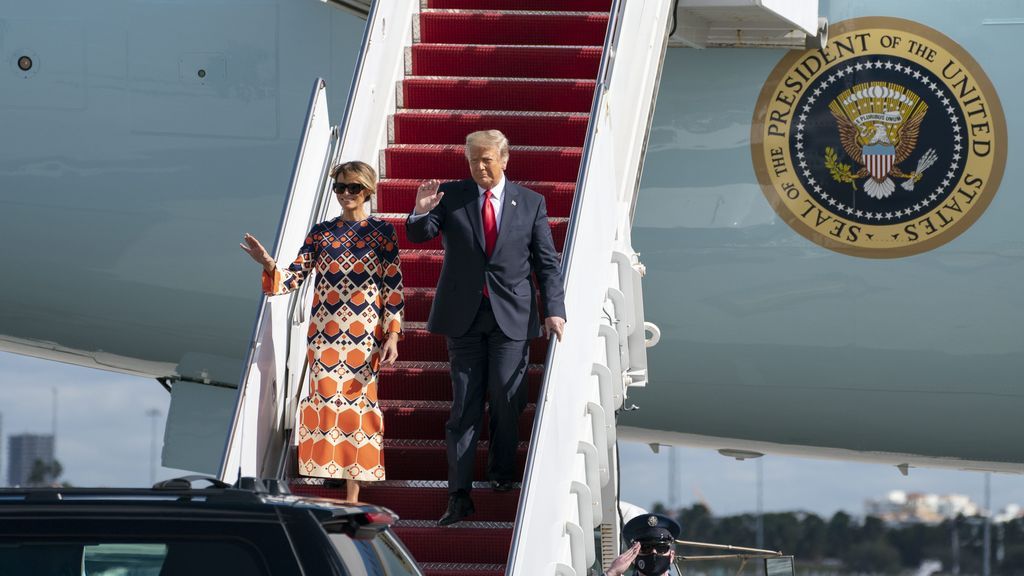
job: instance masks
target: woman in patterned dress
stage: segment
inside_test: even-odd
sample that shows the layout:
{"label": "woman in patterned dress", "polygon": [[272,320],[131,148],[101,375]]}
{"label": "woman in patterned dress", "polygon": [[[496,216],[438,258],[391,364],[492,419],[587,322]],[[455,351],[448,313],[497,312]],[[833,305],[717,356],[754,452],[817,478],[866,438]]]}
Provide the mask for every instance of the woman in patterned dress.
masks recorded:
{"label": "woman in patterned dress", "polygon": [[377,375],[381,364],[392,364],[398,357],[397,345],[401,336],[403,307],[402,280],[396,231],[391,224],[368,215],[367,208],[376,188],[376,175],[372,167],[362,162],[348,162],[332,168],[333,189],[344,213],[339,217],[313,226],[295,260],[287,269],[280,269],[256,238],[246,234],[242,248],[264,268],[262,288],[270,296],[295,291],[315,269],[317,278],[308,332],[309,392],[299,405],[299,436],[298,467],[301,475],[330,479],[330,485],[345,478],[348,501],[358,501],[360,482],[385,480],[383,457],[383,421],[377,394]]}

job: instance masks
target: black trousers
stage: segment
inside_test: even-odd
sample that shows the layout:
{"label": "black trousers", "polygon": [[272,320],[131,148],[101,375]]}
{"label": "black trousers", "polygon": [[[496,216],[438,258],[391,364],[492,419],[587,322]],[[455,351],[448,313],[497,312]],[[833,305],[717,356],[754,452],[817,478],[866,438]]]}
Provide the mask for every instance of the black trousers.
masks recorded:
{"label": "black trousers", "polygon": [[501,330],[495,319],[488,299],[484,298],[468,332],[460,337],[447,337],[453,390],[453,404],[446,428],[449,492],[453,494],[459,491],[469,492],[472,487],[477,443],[482,427],[485,395],[489,402],[490,424],[489,428],[490,442],[488,465],[488,479],[499,481],[518,481],[517,467],[518,421],[527,399],[526,375],[528,364],[529,340],[511,340]]}

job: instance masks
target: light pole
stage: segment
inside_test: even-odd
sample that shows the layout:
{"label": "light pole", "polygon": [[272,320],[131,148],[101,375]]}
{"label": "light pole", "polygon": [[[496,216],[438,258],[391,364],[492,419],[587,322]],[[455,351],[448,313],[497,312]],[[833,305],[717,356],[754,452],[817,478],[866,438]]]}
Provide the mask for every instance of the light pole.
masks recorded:
{"label": "light pole", "polygon": [[756,462],[757,484],[757,520],[756,547],[764,549],[764,534],[763,511],[763,460],[758,458]]}
{"label": "light pole", "polygon": [[58,406],[58,389],[54,386],[52,389],[52,420],[51,424],[52,444],[52,451],[51,462],[47,463],[52,466],[54,460],[56,460],[57,438]]}
{"label": "light pole", "polygon": [[155,408],[151,408],[146,411],[146,415],[151,419],[151,435],[150,458],[150,487],[156,483],[157,463],[157,425],[159,417],[161,414],[160,410]]}
{"label": "light pole", "polygon": [[757,459],[756,474],[756,494],[757,504],[756,527],[756,539],[758,548],[764,548],[763,505],[763,470],[761,457],[765,455],[759,452],[748,450],[726,448],[717,450],[723,456],[734,458],[739,461],[750,459]]}
{"label": "light pole", "polygon": [[668,486],[668,508],[673,514],[677,513],[679,505],[677,488],[678,488],[677,454],[675,446],[669,446],[669,463]]}
{"label": "light pole", "polygon": [[982,576],[991,576],[991,488],[990,483],[991,477],[991,473],[987,472],[984,475],[984,491],[985,499],[983,545],[983,557]]}

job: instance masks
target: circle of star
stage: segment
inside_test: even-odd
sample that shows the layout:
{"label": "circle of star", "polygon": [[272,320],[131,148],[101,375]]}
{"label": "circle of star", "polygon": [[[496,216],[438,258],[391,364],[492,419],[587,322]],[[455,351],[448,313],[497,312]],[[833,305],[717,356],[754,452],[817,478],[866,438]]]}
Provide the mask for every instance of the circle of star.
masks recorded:
{"label": "circle of star", "polygon": [[[834,210],[853,216],[881,222],[911,216],[926,210],[929,206],[945,196],[948,188],[952,183],[962,158],[963,144],[962,128],[951,100],[943,89],[945,85],[930,80],[913,67],[886,59],[864,62],[838,67],[828,75],[807,99],[801,110],[795,136],[797,153],[798,165],[807,183],[814,191],[818,198],[828,203]],[[882,69],[895,71],[905,75],[933,93],[942,104],[950,120],[954,137],[953,155],[948,169],[939,187],[926,197],[908,208],[889,212],[875,212],[858,210],[826,195],[823,187],[813,178],[803,151],[804,130],[807,118],[812,106],[822,92],[821,87],[829,85],[852,73],[872,69]]]}

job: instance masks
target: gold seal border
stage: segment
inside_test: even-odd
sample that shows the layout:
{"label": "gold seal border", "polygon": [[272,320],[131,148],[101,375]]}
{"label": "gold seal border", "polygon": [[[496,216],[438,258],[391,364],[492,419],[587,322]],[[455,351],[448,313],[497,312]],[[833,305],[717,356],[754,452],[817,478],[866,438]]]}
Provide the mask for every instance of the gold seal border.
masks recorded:
{"label": "gold seal border", "polygon": [[875,247],[860,247],[836,241],[806,225],[781,199],[765,162],[764,133],[769,104],[788,72],[809,51],[793,50],[780,60],[766,79],[758,96],[751,125],[751,156],[755,174],[764,195],[775,212],[795,231],[812,242],[830,250],[852,256],[880,259],[899,258],[929,251],[951,241],[971,227],[986,210],[999,188],[1005,167],[1009,140],[1004,113],[998,94],[984,70],[970,54],[958,43],[939,31],[914,21],[893,17],[871,16],[848,19],[830,26],[829,37],[836,38],[846,33],[864,29],[889,29],[895,32],[905,31],[930,40],[957,59],[980,88],[988,104],[996,144],[991,169],[977,204],[970,209],[954,224],[931,238],[893,248]]}

